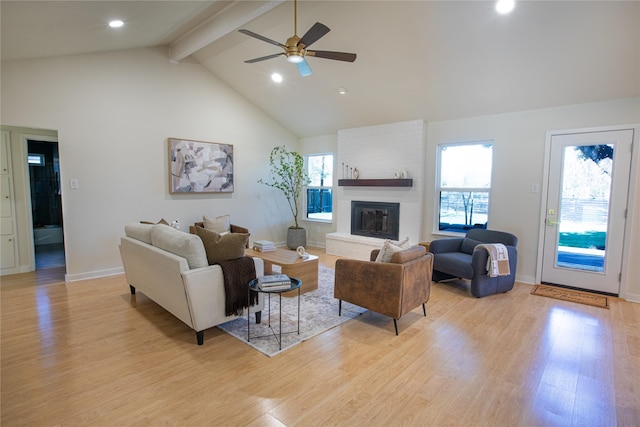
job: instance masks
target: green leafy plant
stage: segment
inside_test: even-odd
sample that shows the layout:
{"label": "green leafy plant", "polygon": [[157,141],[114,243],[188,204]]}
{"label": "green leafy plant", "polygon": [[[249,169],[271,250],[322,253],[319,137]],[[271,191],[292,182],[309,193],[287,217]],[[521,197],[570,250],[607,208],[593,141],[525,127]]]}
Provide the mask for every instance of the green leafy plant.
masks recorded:
{"label": "green leafy plant", "polygon": [[258,182],[279,190],[283,193],[288,203],[294,219],[294,228],[300,228],[298,224],[299,204],[299,199],[303,189],[306,186],[311,182],[306,171],[303,156],[294,151],[288,151],[285,146],[276,146],[271,151],[269,159],[270,165],[270,181],[258,180]]}

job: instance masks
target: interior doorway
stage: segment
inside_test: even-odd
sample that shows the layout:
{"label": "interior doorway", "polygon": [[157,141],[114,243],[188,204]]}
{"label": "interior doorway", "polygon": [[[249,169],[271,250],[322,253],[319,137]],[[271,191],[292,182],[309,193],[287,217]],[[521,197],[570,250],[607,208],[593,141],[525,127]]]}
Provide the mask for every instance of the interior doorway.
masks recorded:
{"label": "interior doorway", "polygon": [[549,162],[547,197],[544,215],[544,237],[542,261],[542,282],[616,295],[620,289],[633,135],[633,129],[551,134],[548,156]]}
{"label": "interior doorway", "polygon": [[29,180],[35,260],[35,270],[62,267],[66,266],[64,242],[62,207],[58,141],[32,139],[28,137],[27,142]]}

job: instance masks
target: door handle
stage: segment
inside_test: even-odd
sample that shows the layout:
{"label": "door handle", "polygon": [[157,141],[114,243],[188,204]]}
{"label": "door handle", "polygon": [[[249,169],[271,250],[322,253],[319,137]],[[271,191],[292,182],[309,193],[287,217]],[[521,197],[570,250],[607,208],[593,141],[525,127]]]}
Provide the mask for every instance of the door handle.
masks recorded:
{"label": "door handle", "polygon": [[552,226],[559,225],[560,223],[560,221],[557,221],[552,218],[547,218],[546,222],[547,226]]}

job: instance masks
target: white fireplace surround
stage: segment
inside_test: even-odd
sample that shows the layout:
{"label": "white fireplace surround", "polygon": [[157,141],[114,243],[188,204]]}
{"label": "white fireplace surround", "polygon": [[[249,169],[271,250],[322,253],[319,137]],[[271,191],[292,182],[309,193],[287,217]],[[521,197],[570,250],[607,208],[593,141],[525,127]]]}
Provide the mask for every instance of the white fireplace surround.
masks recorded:
{"label": "white fireplace surround", "polygon": [[422,226],[424,166],[426,123],[422,120],[397,123],[343,130],[338,131],[337,166],[337,179],[348,178],[342,176],[343,169],[357,167],[360,173],[360,179],[392,179],[398,171],[405,170],[413,181],[413,187],[385,187],[339,186],[335,187],[336,207],[336,232],[326,234],[326,253],[358,259],[368,260],[371,250],[381,248],[385,240],[353,235],[351,233],[351,200],[400,203],[399,240],[409,237],[411,244],[418,244]]}

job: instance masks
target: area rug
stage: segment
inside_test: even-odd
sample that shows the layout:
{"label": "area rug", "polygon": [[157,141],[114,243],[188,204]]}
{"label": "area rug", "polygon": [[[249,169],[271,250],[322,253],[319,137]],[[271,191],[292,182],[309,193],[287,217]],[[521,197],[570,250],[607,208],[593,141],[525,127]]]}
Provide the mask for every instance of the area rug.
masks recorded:
{"label": "area rug", "polygon": [[573,290],[559,287],[542,285],[536,285],[530,294],[541,296],[588,305],[609,309],[609,304],[608,297],[601,295],[592,293]]}
{"label": "area rug", "polygon": [[219,328],[268,356],[272,357],[292,347],[318,335],[367,311],[363,308],[346,302],[342,303],[342,316],[338,316],[338,300],[333,297],[334,281],[334,271],[320,264],[319,268],[318,289],[300,295],[300,335],[297,334],[297,297],[282,297],[282,351],[273,333],[278,334],[279,317],[279,298],[276,294],[271,296],[271,330],[268,325],[267,299],[260,324],[255,324],[255,317],[251,315],[250,322],[251,341],[247,343],[247,317],[239,318],[217,326]]}

